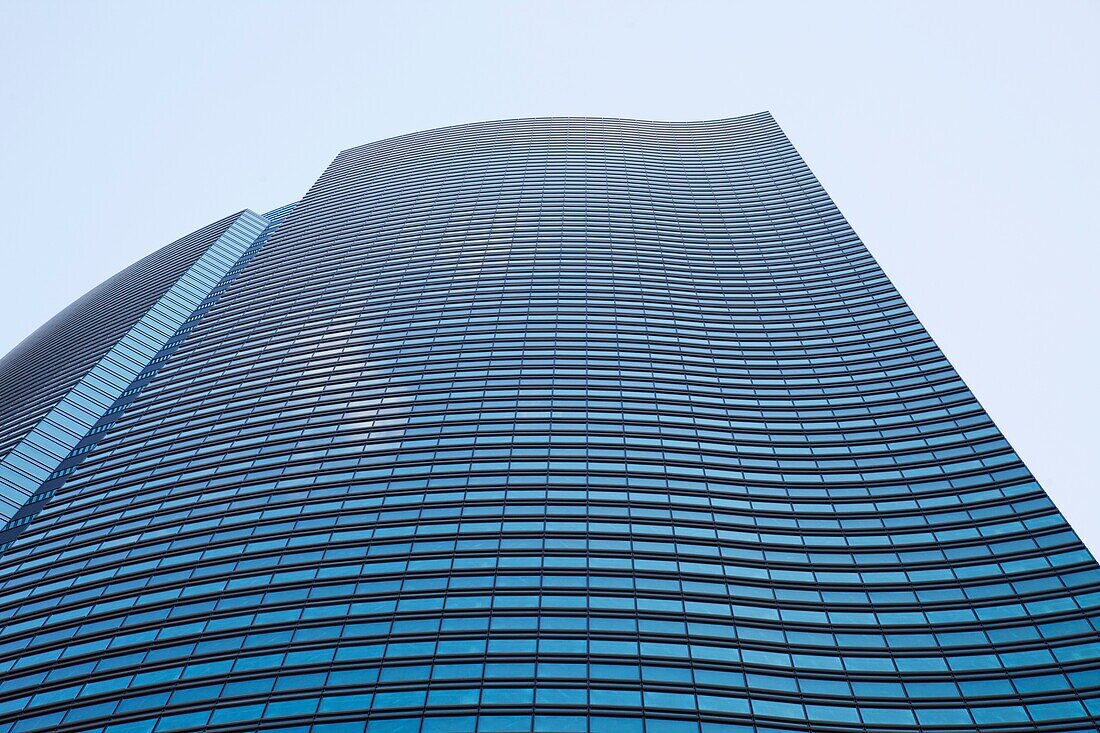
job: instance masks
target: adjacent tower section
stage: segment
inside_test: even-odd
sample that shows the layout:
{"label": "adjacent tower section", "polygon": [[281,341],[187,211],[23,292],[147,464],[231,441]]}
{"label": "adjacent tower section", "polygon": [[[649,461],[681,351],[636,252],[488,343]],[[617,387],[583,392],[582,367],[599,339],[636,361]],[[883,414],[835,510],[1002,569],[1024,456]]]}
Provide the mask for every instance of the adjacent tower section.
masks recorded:
{"label": "adjacent tower section", "polygon": [[278,731],[282,733],[733,733],[793,731],[1093,731],[1100,717],[1100,569],[965,386],[771,118],[764,114],[714,122],[668,123],[602,119],[536,119],[481,123],[411,134],[343,152],[264,244],[251,251],[179,338],[0,560],[0,732],[130,733]]}
{"label": "adjacent tower section", "polygon": [[247,210],[211,224],[155,252],[89,292],[31,335],[0,361],[0,521],[10,518],[42,484],[186,319],[204,296],[263,230],[267,221]]}

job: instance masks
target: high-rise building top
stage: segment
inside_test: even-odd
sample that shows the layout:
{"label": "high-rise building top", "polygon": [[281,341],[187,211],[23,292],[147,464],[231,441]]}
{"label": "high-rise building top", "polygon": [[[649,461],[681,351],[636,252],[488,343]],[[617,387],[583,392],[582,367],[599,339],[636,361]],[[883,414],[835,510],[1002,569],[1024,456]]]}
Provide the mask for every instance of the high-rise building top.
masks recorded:
{"label": "high-rise building top", "polygon": [[[0,732],[559,733],[732,733],[794,731],[1094,731],[1100,718],[1100,569],[879,268],[768,113],[699,124],[563,117],[478,123],[401,136],[342,152],[298,204],[261,216],[247,212],[211,225],[131,268],[75,304],[0,363],[0,480],[13,471],[0,558]],[[57,423],[75,404],[83,411],[58,439]]]}

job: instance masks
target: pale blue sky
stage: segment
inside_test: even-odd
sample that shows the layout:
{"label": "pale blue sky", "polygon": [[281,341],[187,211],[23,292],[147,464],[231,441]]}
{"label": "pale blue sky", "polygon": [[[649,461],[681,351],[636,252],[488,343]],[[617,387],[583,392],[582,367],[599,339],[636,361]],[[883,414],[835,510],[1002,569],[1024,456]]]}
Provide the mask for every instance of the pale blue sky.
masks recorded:
{"label": "pale blue sky", "polygon": [[338,150],[392,135],[461,122],[538,115],[587,115],[679,120],[721,118],[770,109],[880,262],[1022,456],[1094,550],[1100,550],[1098,332],[1100,260],[1094,218],[1100,196],[1098,2],[791,3],[675,2],[440,3],[240,2],[0,2],[0,211],[4,265],[0,274],[0,354],[74,299],[136,258],[225,214],[246,207],[261,211],[298,199]]}

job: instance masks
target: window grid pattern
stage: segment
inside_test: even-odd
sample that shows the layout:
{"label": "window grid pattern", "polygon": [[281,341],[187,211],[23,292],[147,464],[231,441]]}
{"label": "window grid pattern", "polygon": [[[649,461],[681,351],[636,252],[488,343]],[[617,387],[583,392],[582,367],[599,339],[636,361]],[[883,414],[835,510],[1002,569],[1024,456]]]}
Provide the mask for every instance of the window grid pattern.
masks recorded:
{"label": "window grid pattern", "polygon": [[1095,562],[930,338],[768,114],[701,123],[555,118],[478,123],[399,137],[343,152],[204,314],[0,560],[0,731],[295,733],[884,731],[1092,731],[1100,717],[1100,573]]}

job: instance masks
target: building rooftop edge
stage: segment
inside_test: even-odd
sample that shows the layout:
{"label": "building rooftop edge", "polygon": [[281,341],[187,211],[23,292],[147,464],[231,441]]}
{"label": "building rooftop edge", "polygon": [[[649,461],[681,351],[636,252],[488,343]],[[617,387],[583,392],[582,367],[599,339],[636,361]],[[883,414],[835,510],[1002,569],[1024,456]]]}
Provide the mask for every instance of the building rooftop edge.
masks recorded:
{"label": "building rooftop edge", "polygon": [[728,117],[698,120],[657,120],[640,118],[574,115],[552,115],[481,120],[422,129],[387,137],[342,149],[337,157],[354,150],[411,136],[497,123],[577,120],[625,122],[670,125],[709,125],[749,120],[753,118],[766,118],[775,123],[774,117],[768,109],[758,112]]}

